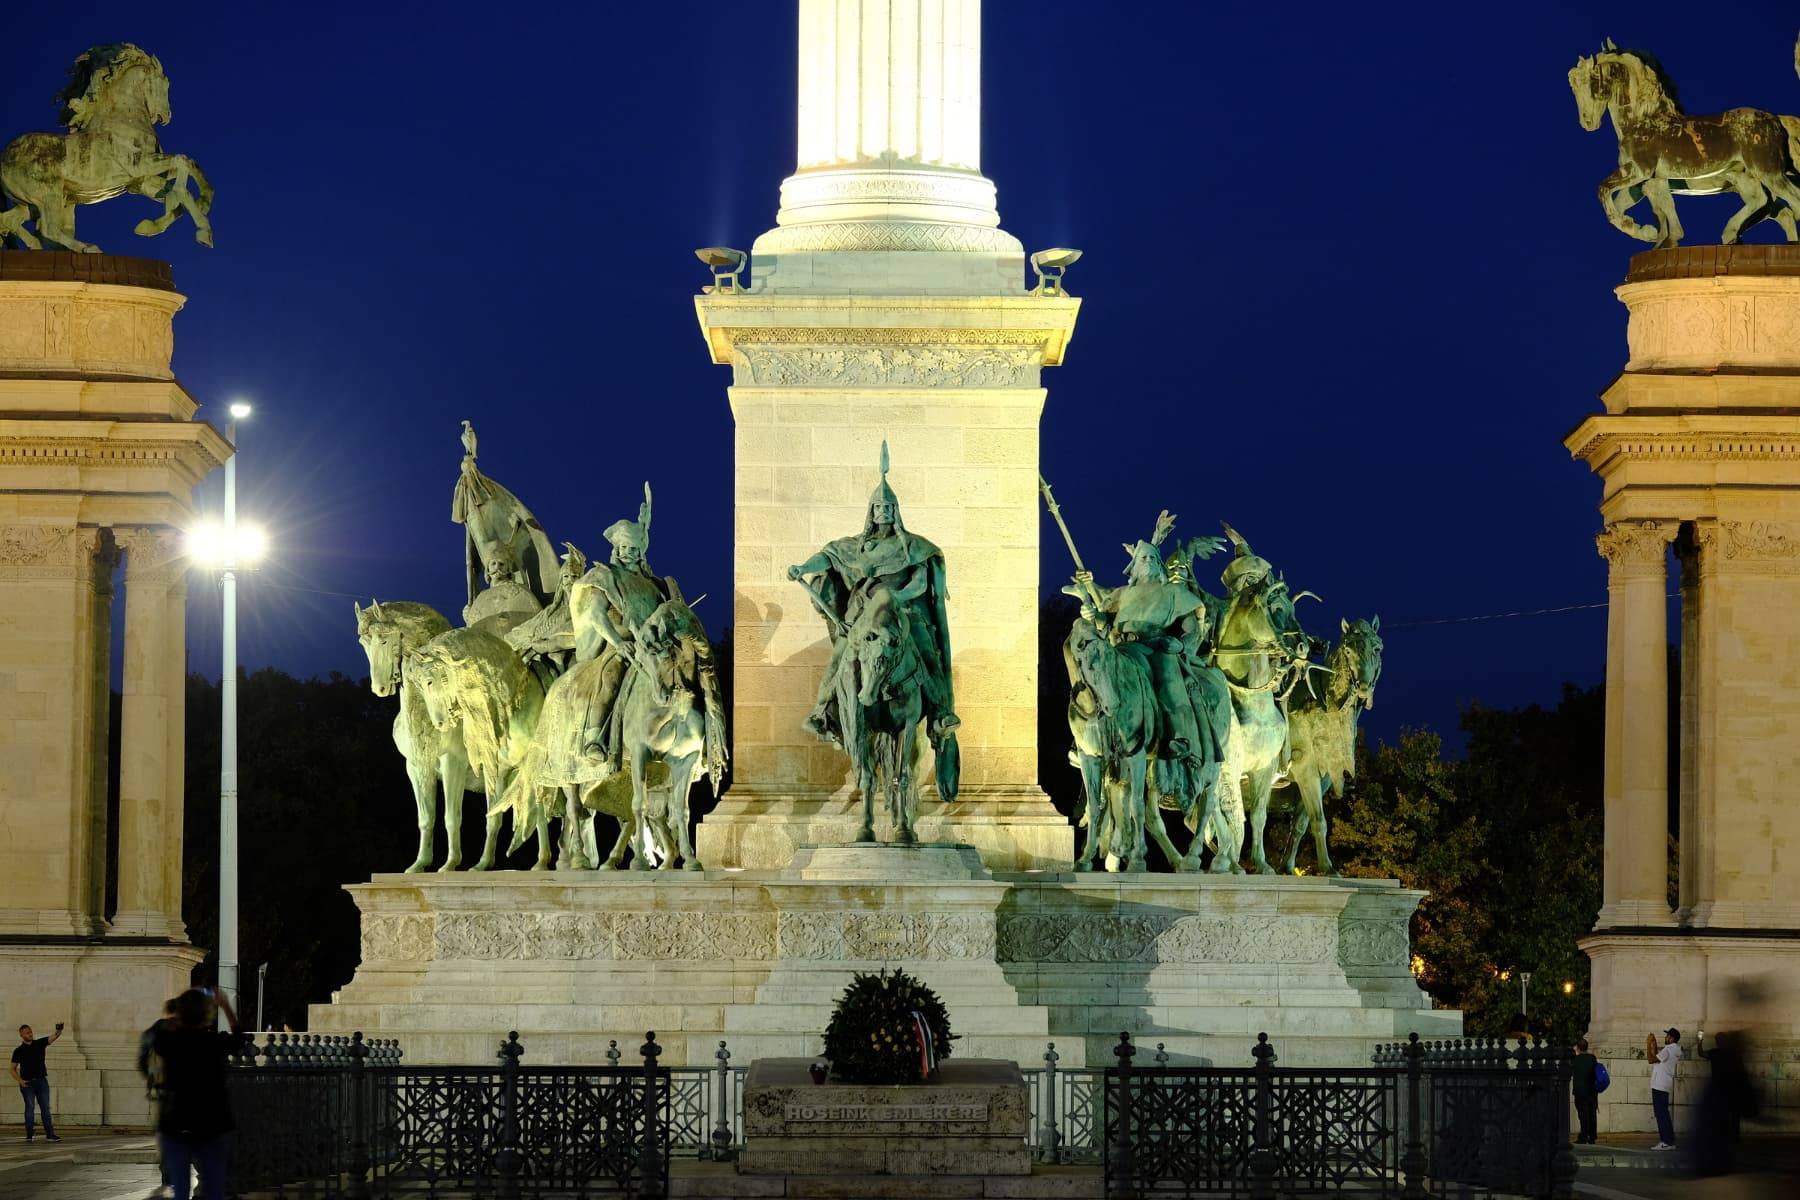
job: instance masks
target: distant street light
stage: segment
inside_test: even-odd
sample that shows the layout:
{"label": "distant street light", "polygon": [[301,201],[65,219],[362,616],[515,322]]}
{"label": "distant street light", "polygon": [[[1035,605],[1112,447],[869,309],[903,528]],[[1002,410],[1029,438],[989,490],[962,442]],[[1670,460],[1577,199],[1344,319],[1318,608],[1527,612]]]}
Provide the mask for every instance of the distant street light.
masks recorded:
{"label": "distant street light", "polygon": [[1529,1014],[1528,1005],[1528,987],[1533,973],[1526,971],[1520,971],[1519,976],[1521,991],[1521,1005],[1520,1009],[1521,1015],[1528,1018]]}
{"label": "distant street light", "polygon": [[252,407],[239,400],[230,404],[227,437],[234,451],[225,464],[224,521],[202,521],[189,531],[188,548],[191,559],[219,571],[222,597],[222,660],[221,693],[219,953],[218,986],[235,1008],[239,1008],[238,915],[238,771],[237,716],[236,575],[239,569],[252,566],[266,554],[267,536],[258,526],[238,524],[236,513],[237,422],[251,415]]}

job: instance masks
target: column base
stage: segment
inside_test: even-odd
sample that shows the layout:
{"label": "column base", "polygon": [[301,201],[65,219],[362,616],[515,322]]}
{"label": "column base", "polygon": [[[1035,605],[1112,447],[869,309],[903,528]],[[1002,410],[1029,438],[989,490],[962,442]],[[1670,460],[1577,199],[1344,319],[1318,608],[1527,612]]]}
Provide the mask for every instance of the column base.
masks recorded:
{"label": "column base", "polygon": [[184,944],[188,941],[184,923],[179,919],[168,914],[146,910],[128,911],[121,910],[112,918],[108,932],[113,937],[143,937],[165,939],[173,943]]}
{"label": "column base", "polygon": [[36,909],[0,909],[0,936],[55,937],[91,937],[105,932],[105,923],[89,914],[63,909]]}
{"label": "column base", "polygon": [[1599,912],[1594,928],[1596,933],[1614,929],[1665,927],[1673,928],[1678,924],[1674,912],[1666,903],[1642,900],[1623,900],[1604,905]]}
{"label": "column base", "polygon": [[[707,868],[780,869],[788,866],[799,846],[852,842],[861,825],[862,799],[841,790],[831,793],[769,790],[740,786],[734,786],[696,827],[696,851]],[[1074,858],[1074,829],[1040,788],[971,789],[951,805],[929,799],[922,801],[915,828],[921,843],[962,843],[974,847],[989,870],[1007,872],[1068,869]],[[892,835],[880,805],[876,807],[876,834],[884,842]]]}
{"label": "column base", "polygon": [[1712,900],[1699,902],[1690,910],[1688,924],[1697,929],[1761,929],[1790,931],[1800,929],[1800,904],[1785,904],[1771,901],[1745,902]]}

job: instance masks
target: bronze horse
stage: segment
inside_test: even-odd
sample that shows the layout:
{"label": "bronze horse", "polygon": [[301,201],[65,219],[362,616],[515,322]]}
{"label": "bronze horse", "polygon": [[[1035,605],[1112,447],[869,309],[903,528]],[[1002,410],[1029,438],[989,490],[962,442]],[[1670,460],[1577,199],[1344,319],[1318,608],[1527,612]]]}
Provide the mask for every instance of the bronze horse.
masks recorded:
{"label": "bronze horse", "polygon": [[[1599,184],[1599,199],[1611,224],[1629,235],[1665,248],[1678,245],[1684,233],[1671,196],[1736,192],[1744,205],[1726,224],[1720,242],[1734,244],[1744,229],[1763,219],[1776,219],[1790,243],[1797,240],[1795,212],[1800,209],[1800,119],[1742,107],[1716,115],[1688,116],[1679,108],[1672,85],[1656,60],[1641,52],[1617,49],[1609,40],[1598,54],[1581,58],[1568,74],[1583,129],[1592,132],[1610,114],[1619,143],[1619,167]],[[1648,200],[1658,223],[1643,225],[1626,216],[1618,200],[1621,192],[1629,197],[1626,208],[1641,198]]]}

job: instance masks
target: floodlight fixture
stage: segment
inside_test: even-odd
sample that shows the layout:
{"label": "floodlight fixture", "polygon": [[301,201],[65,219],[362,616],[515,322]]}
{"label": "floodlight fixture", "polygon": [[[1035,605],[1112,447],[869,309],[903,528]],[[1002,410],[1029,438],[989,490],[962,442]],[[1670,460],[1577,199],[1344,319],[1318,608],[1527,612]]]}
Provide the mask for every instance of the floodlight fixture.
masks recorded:
{"label": "floodlight fixture", "polygon": [[1067,294],[1062,287],[1062,278],[1067,267],[1075,263],[1083,253],[1077,249],[1062,247],[1054,247],[1033,253],[1030,257],[1030,265],[1039,278],[1032,295],[1062,296]]}
{"label": "floodlight fixture", "polygon": [[253,412],[252,405],[244,401],[233,401],[228,408],[229,415],[235,420],[242,420],[248,418]]}
{"label": "floodlight fixture", "polygon": [[230,526],[218,520],[207,518],[188,528],[185,541],[187,556],[200,566],[230,571],[254,565],[267,554],[268,537],[259,525],[240,522]]}
{"label": "floodlight fixture", "polygon": [[713,284],[702,289],[705,294],[729,294],[743,291],[739,277],[748,257],[744,251],[724,246],[702,247],[695,251],[696,257],[713,270]]}

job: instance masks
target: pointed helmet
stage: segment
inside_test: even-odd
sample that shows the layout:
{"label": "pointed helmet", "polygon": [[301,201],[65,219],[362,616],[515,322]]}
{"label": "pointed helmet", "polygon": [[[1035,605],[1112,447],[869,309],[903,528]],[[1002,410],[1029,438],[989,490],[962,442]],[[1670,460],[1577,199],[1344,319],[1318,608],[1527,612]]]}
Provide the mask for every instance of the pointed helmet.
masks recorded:
{"label": "pointed helmet", "polygon": [[897,529],[903,530],[898,499],[887,480],[890,463],[888,444],[884,438],[880,454],[880,480],[869,497],[865,525],[865,532],[872,530],[876,526],[875,509],[877,505],[887,505],[892,513],[892,525]]}
{"label": "pointed helmet", "polygon": [[1260,583],[1272,573],[1272,567],[1269,562],[1254,553],[1246,540],[1228,524],[1221,522],[1234,547],[1234,556],[1221,574],[1221,581],[1228,592],[1234,592],[1243,587]]}
{"label": "pointed helmet", "polygon": [[650,484],[646,481],[644,485],[644,499],[639,509],[638,519],[634,521],[623,519],[615,522],[604,530],[603,536],[616,549],[622,539],[634,537],[646,555],[649,547],[652,505]]}

